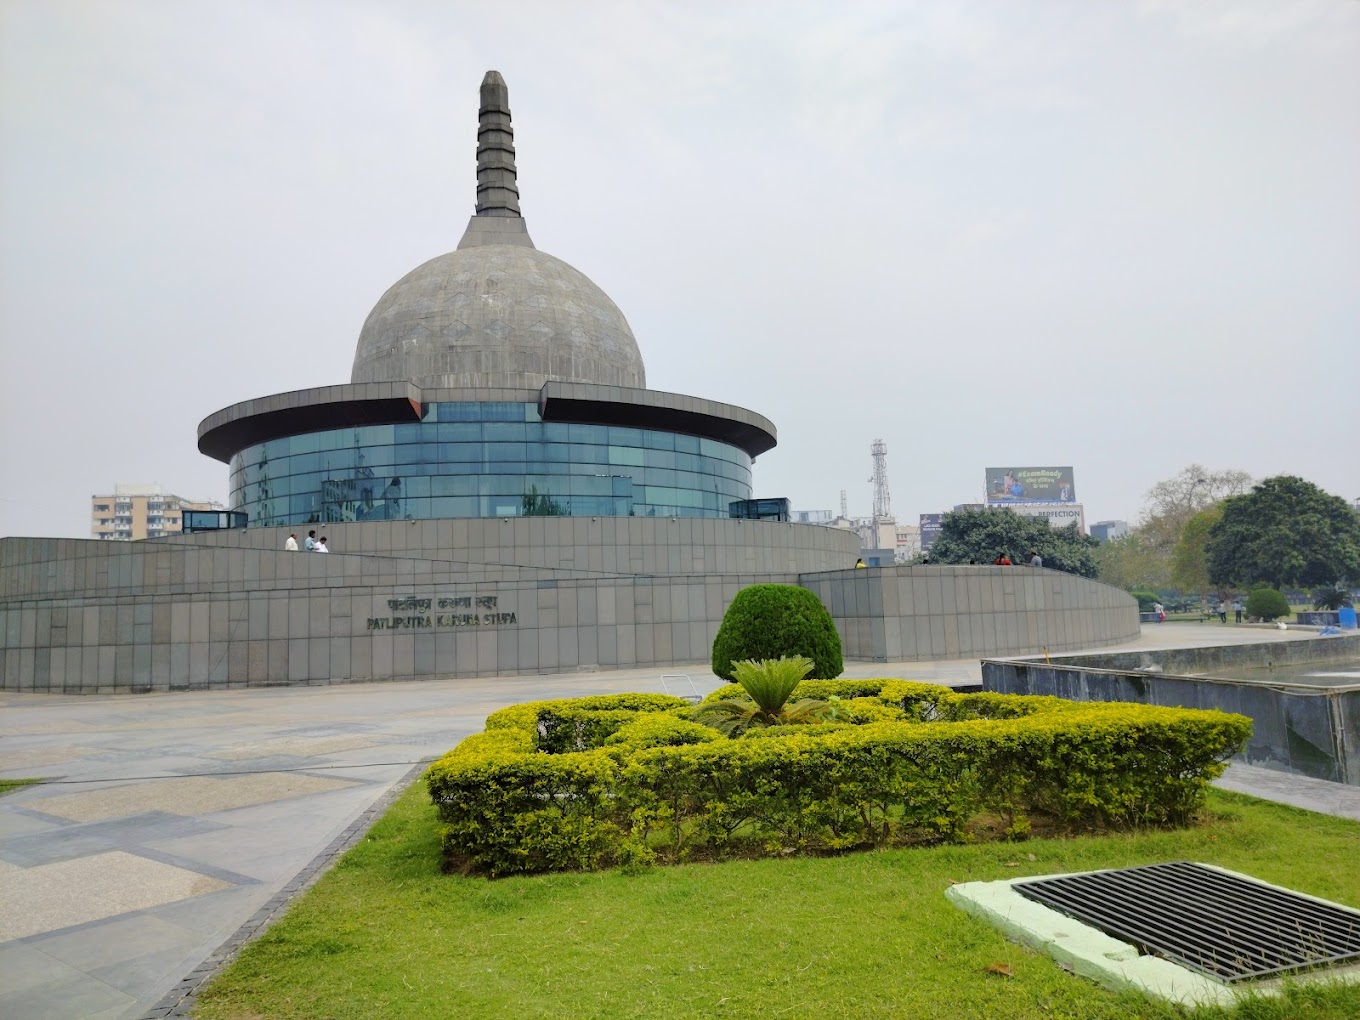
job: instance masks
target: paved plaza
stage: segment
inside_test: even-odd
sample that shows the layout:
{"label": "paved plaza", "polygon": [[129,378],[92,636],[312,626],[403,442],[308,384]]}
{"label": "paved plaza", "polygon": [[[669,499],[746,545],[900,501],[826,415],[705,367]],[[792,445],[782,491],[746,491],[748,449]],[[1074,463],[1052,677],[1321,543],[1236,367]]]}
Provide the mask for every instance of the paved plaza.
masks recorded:
{"label": "paved plaza", "polygon": [[[0,797],[0,1015],[12,1020],[142,1017],[282,890],[403,777],[481,727],[488,712],[524,700],[637,690],[660,691],[659,669],[520,677],[117,696],[0,695],[0,776],[53,779]],[[1319,810],[1360,819],[1360,790],[1235,765],[1222,785]],[[1152,648],[1297,639],[1309,634],[1233,626],[1176,624],[1144,627],[1142,637],[1123,648]],[[980,682],[978,660],[849,665],[847,677],[898,676],[959,686]],[[701,695],[719,683],[704,665],[674,670],[689,674]],[[672,693],[690,693],[686,682],[672,680]]]}

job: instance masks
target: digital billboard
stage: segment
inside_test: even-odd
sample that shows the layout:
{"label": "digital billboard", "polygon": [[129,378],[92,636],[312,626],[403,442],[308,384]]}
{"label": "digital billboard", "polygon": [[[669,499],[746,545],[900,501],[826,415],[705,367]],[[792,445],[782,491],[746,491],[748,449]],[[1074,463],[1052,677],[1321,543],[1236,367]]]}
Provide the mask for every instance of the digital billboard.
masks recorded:
{"label": "digital billboard", "polygon": [[1059,467],[990,467],[986,469],[986,499],[989,504],[1038,503],[1072,503],[1076,501],[1073,480],[1073,469],[1069,466]]}
{"label": "digital billboard", "polygon": [[943,514],[937,513],[933,514],[919,514],[919,523],[921,547],[923,552],[928,550],[941,533]]}

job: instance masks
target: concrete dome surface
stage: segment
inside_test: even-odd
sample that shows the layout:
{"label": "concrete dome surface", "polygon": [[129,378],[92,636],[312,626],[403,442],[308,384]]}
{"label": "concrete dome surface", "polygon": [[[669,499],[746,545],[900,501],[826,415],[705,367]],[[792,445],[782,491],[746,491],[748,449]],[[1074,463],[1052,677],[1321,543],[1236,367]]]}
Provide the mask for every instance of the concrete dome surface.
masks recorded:
{"label": "concrete dome surface", "polygon": [[549,380],[645,388],[645,370],[635,338],[622,312],[588,277],[560,259],[521,244],[482,244],[443,254],[417,267],[388,289],[369,314],[360,333],[352,373],[352,383],[412,381],[427,387],[481,387],[538,388]]}

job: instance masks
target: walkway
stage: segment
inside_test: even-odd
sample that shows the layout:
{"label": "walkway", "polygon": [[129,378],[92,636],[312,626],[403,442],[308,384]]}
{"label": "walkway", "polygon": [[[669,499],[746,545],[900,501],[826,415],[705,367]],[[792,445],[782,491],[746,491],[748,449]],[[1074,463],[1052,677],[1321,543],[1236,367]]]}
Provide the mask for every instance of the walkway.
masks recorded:
{"label": "walkway", "polygon": [[[659,670],[530,677],[106,697],[0,695],[0,776],[58,778],[0,797],[0,1014],[11,1020],[142,1017],[416,764],[436,756],[482,726],[485,715],[501,706],[537,698],[658,689]],[[1360,791],[1300,789],[1285,776],[1234,767],[1223,784],[1278,799],[1313,797],[1304,805],[1360,818]],[[1288,632],[1208,625],[1145,626],[1137,648],[1293,638]],[[847,677],[896,676],[960,685],[979,682],[978,660],[850,665]],[[705,666],[686,667],[701,694],[718,684]]]}

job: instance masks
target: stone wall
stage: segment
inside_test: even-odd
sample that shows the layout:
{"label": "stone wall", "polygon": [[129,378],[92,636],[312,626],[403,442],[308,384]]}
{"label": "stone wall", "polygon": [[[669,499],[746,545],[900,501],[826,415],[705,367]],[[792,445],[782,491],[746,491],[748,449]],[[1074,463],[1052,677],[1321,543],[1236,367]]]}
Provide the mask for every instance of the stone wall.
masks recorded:
{"label": "stone wall", "polygon": [[[286,529],[256,529],[136,543],[49,539],[0,539],[0,675],[5,690],[74,693],[115,693],[432,677],[472,677],[706,662],[722,615],[738,590],[752,583],[801,583],[815,591],[831,609],[851,660],[936,659],[1110,643],[1136,634],[1136,608],[1127,595],[1090,581],[1045,570],[935,567],[816,570],[815,566],[854,557],[854,534],[815,526],[743,521],[530,518],[510,521],[383,522],[327,528],[335,548],[369,550],[321,555],[280,551]],[[619,569],[636,563],[662,567],[654,573]]]}
{"label": "stone wall", "polygon": [[[649,517],[506,517],[441,520],[349,523],[315,526],[327,539],[332,553],[399,556],[456,563],[564,569],[594,574],[797,573],[832,570],[852,566],[859,551],[858,538],[849,531],[816,525],[724,519]],[[157,541],[156,546],[183,544],[196,548],[246,548],[281,551],[290,532],[305,536],[307,528],[262,527],[240,530],[171,537]]]}
{"label": "stone wall", "polygon": [[[1327,663],[1353,661],[1360,656],[1360,635],[1274,643],[1061,656],[1048,661],[984,661],[983,689],[1000,693],[1050,695],[1078,701],[1120,701],[1241,713],[1253,719],[1253,733],[1237,760],[1335,782],[1360,784],[1360,686],[1338,678],[1335,688],[1289,682],[1289,671],[1311,662],[1325,671]],[[1182,675],[1191,672],[1229,672],[1241,670],[1243,679]]]}
{"label": "stone wall", "polygon": [[873,661],[957,658],[1090,648],[1131,640],[1139,634],[1137,604],[1127,593],[1100,582],[1045,568],[987,566],[906,566],[842,570],[820,575],[803,575],[799,582],[817,593],[838,624],[846,658]]}

